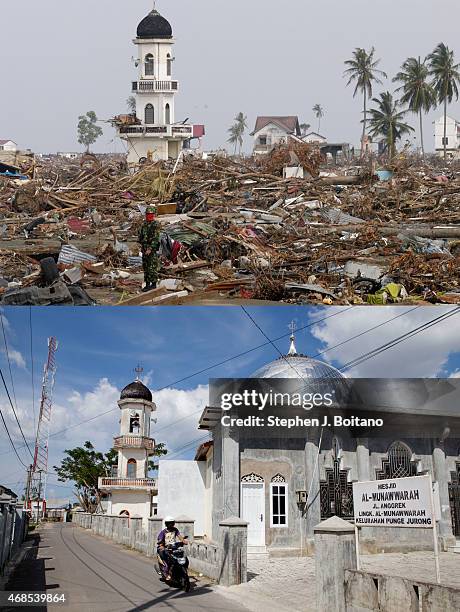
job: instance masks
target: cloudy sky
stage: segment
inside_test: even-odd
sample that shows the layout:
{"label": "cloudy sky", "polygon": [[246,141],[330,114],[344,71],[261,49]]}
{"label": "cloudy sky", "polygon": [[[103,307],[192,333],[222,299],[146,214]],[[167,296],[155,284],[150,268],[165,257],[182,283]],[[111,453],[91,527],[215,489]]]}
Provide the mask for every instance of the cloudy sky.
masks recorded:
{"label": "cloudy sky", "polygon": [[[361,99],[352,97],[352,90],[345,87],[343,64],[355,47],[374,48],[391,80],[376,88],[375,95],[386,89],[395,90],[391,79],[408,56],[426,56],[440,42],[450,45],[460,60],[458,37],[460,6],[457,0],[373,0],[363,0],[310,2],[295,0],[282,4],[274,0],[193,0],[157,0],[158,10],[171,21],[176,40],[174,74],[181,82],[177,105],[177,120],[189,119],[207,126],[206,148],[216,148],[226,143],[226,131],[237,113],[245,112],[251,131],[257,115],[296,114],[316,130],[318,126],[311,110],[318,102],[326,109],[321,131],[331,141],[359,142]],[[76,2],[57,0],[17,0],[3,3],[0,30],[2,44],[0,138],[9,138],[38,152],[78,150],[76,139],[77,116],[93,109],[103,121],[126,110],[125,102],[136,74],[131,57],[137,52],[132,43],[138,22],[151,10],[153,0],[80,0]],[[114,141],[114,133],[106,123],[105,132],[94,150],[122,152],[121,142]],[[432,120],[441,113],[436,111],[425,118],[426,149],[434,148]],[[460,104],[454,103],[449,112],[454,116],[460,117]]]}
{"label": "cloudy sky", "polygon": [[[144,381],[152,389],[157,408],[154,438],[167,444],[170,458],[190,458],[206,433],[197,430],[197,420],[208,399],[208,382],[210,377],[246,377],[280,355],[241,308],[186,307],[69,309],[65,308],[15,308],[2,310],[19,419],[32,451],[39,400],[42,367],[46,357],[48,336],[54,335],[58,339],[57,372],[50,440],[50,467],[59,463],[65,449],[73,448],[90,439],[101,452],[110,449],[113,435],[118,433],[119,409],[117,405],[121,389],[135,378],[134,369],[139,362],[144,369]],[[293,319],[297,326],[297,350],[331,363],[338,368],[446,313],[454,311],[452,307],[434,308],[359,308],[257,307],[247,311],[279,350],[286,354],[289,346],[289,324]],[[456,315],[345,372],[352,377],[447,377],[460,375],[460,326]],[[12,451],[2,425],[0,431],[0,482],[21,493],[26,472]],[[0,406],[23,462],[29,464],[30,457],[21,437],[3,388],[0,392]],[[71,490],[50,474],[48,497],[65,501],[72,497]],[[0,364],[12,396],[13,391],[3,337],[0,332]],[[31,326],[33,359],[35,407],[32,400]]]}

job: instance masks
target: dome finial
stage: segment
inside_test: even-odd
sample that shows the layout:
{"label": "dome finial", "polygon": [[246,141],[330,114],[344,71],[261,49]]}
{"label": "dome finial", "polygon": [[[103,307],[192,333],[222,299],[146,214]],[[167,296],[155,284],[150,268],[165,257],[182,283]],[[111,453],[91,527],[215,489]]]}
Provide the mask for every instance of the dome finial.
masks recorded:
{"label": "dome finial", "polygon": [[140,381],[140,375],[144,370],[140,365],[139,363],[135,369],[134,367],[134,371],[136,374],[136,381]]}
{"label": "dome finial", "polygon": [[290,348],[288,354],[288,355],[293,356],[297,355],[298,354],[296,349],[295,342],[295,335],[296,325],[294,321],[291,321],[289,328],[291,330],[290,343],[291,341]]}

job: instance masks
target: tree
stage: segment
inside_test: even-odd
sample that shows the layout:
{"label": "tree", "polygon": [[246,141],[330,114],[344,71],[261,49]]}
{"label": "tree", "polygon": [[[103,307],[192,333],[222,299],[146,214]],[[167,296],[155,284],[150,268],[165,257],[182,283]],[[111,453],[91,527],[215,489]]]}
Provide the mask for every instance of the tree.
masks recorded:
{"label": "tree", "polygon": [[350,66],[344,71],[344,76],[348,78],[347,86],[354,83],[355,87],[353,97],[360,91],[363,95],[363,112],[364,118],[361,122],[363,123],[361,154],[363,156],[364,142],[366,133],[367,121],[367,99],[372,97],[373,87],[373,82],[382,84],[380,77],[387,78],[387,74],[377,68],[381,60],[374,58],[375,50],[373,46],[369,52],[362,48],[355,48],[352,59],[345,61],[345,65]]}
{"label": "tree", "polygon": [[320,133],[321,120],[324,115],[324,111],[320,104],[315,104],[312,110],[315,114],[315,115],[318,120],[318,133]]}
{"label": "tree", "polygon": [[306,123],[302,123],[301,125],[300,123],[300,128],[302,135],[306,135],[308,130],[311,126],[310,124]]}
{"label": "tree", "polygon": [[459,96],[458,86],[460,82],[460,64],[456,64],[454,58],[454,52],[449,49],[444,43],[440,43],[428,57],[430,74],[433,78],[432,85],[435,91],[439,103],[444,105],[444,126],[443,137],[444,161],[447,157],[447,141],[446,137],[447,127],[447,103],[451,104],[454,97],[457,101]]}
{"label": "tree", "polygon": [[[111,476],[112,466],[116,463],[117,452],[114,448],[104,454],[97,451],[90,441],[86,441],[83,447],[64,450],[66,456],[62,461],[60,466],[54,466],[60,482],[73,482],[75,486],[75,494],[85,512],[95,513],[99,505],[101,497],[98,487],[98,477]],[[156,444],[154,455],[158,457],[167,453],[164,443]],[[149,470],[154,470],[158,467],[153,461],[149,461],[148,466]]]}
{"label": "tree", "polygon": [[370,118],[369,123],[371,136],[382,136],[386,139],[388,155],[390,162],[394,155],[396,150],[396,143],[403,135],[414,131],[412,127],[403,122],[404,116],[410,111],[401,109],[400,101],[394,100],[391,93],[388,91],[381,94],[379,98],[373,98],[372,101],[378,106],[369,110]]}
{"label": "tree", "polygon": [[130,114],[136,114],[136,100],[135,96],[130,96],[126,101],[127,107]]}
{"label": "tree", "polygon": [[243,143],[243,136],[247,127],[247,117],[241,112],[234,118],[234,123],[228,130],[230,136],[227,142],[235,145],[234,154],[236,155],[237,146],[239,145],[239,153],[241,156],[241,150]]}
{"label": "tree", "polygon": [[396,91],[402,91],[401,103],[407,105],[408,109],[415,114],[419,114],[421,150],[424,156],[423,125],[423,113],[428,113],[436,104],[436,93],[431,83],[428,82],[429,73],[429,69],[426,63],[426,59],[421,62],[421,58],[409,57],[403,64],[399,73],[393,78],[393,82],[399,82],[402,84]]}
{"label": "tree", "polygon": [[96,125],[98,120],[94,111],[88,111],[86,114],[79,117],[78,126],[78,142],[86,147],[88,153],[90,145],[94,144],[99,137],[103,134],[103,130],[98,126]]}

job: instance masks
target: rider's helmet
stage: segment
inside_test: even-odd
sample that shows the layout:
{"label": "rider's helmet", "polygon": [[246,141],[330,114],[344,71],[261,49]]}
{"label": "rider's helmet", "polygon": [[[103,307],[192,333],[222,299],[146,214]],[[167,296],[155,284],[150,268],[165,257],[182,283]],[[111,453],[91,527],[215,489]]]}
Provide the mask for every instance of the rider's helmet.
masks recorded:
{"label": "rider's helmet", "polygon": [[165,519],[165,524],[166,528],[170,527],[174,527],[175,523],[175,518],[171,516],[167,516]]}

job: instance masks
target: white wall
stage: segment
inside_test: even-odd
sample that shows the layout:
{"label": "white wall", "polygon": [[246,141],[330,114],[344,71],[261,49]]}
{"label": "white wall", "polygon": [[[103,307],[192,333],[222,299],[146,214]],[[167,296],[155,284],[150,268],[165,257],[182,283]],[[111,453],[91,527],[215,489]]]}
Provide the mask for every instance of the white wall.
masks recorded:
{"label": "white wall", "polygon": [[[456,127],[459,125],[455,119],[448,116],[446,122],[446,136],[448,140],[447,145],[447,151],[458,151],[460,144],[460,138]],[[443,117],[441,117],[435,121],[435,149],[439,152],[443,152],[444,121]]]}
{"label": "white wall", "polygon": [[13,152],[17,151],[17,144],[12,141],[7,141],[5,144],[1,145],[0,146],[0,150]]}
{"label": "white wall", "polygon": [[158,485],[158,516],[163,518],[169,514],[176,518],[180,516],[186,516],[195,520],[195,535],[202,536],[206,533],[206,512],[208,495],[205,487],[206,475],[206,462],[198,462],[191,460],[160,460],[159,464]]}
{"label": "white wall", "polygon": [[260,144],[260,136],[267,138],[266,146],[273,146],[278,144],[281,142],[286,142],[287,140],[288,132],[287,132],[274,124],[269,124],[254,134],[254,146],[265,146]]}
{"label": "white wall", "polygon": [[[168,159],[168,140],[165,138],[146,138],[134,137],[131,139],[127,139],[128,149],[128,163],[138,163],[140,158],[145,157],[147,158],[149,150],[152,154],[152,159],[155,161]],[[182,148],[182,141],[180,141],[179,152]]]}
{"label": "white wall", "polygon": [[138,516],[142,516],[144,526],[147,527],[147,521],[150,516],[151,504],[150,500],[151,500],[150,494],[146,491],[120,490],[112,490],[111,497],[107,510],[107,514],[119,515],[122,511],[127,510],[131,517]]}

